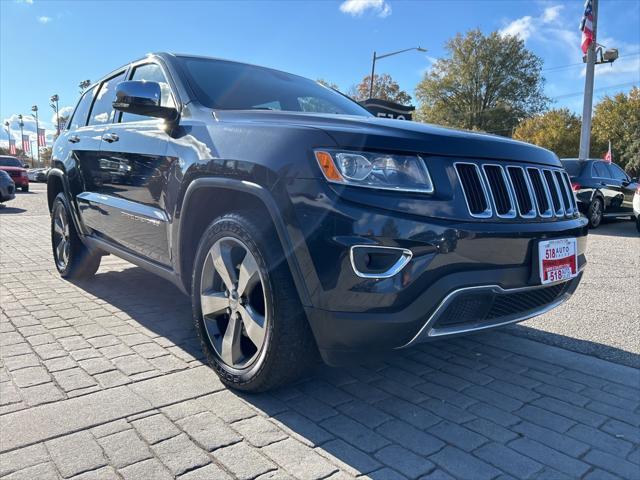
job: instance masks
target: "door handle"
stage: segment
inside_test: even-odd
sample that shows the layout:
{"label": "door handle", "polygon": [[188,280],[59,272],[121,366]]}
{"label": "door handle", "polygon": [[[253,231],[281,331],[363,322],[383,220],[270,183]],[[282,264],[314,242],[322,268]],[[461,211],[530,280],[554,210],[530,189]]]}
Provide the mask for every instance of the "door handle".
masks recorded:
{"label": "door handle", "polygon": [[115,142],[119,140],[119,136],[117,134],[113,133],[106,133],[108,134],[104,134],[102,137],[103,140],[109,143],[111,143]]}
{"label": "door handle", "polygon": [[68,141],[71,143],[78,143],[80,141],[80,137],[76,135],[73,135],[68,137]]}

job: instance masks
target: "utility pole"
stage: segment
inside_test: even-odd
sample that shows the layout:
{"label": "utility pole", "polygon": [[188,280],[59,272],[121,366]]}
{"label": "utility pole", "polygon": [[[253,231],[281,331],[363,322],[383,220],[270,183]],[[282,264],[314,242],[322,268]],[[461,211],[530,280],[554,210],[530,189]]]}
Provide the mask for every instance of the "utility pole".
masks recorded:
{"label": "utility pole", "polygon": [[592,0],[593,18],[592,24],[593,26],[593,40],[587,51],[586,58],[586,68],[585,85],[583,109],[580,141],[579,156],[579,160],[588,160],[590,153],[590,142],[592,118],[593,88],[594,90],[594,73],[596,61],[597,37],[598,0]]}
{"label": "utility pole", "polygon": [[42,166],[40,164],[40,150],[39,137],[40,139],[39,130],[39,126],[38,109],[37,105],[33,105],[31,109],[35,114],[34,114],[36,125],[36,130],[37,160],[38,166]]}

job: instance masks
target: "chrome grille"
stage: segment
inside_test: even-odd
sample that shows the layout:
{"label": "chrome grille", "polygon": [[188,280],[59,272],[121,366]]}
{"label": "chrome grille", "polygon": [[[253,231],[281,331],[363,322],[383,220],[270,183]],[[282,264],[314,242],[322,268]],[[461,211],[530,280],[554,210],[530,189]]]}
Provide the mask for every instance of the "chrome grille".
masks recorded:
{"label": "chrome grille", "polygon": [[508,219],[519,218],[531,219],[536,218],[561,218],[577,216],[578,212],[576,203],[569,178],[564,170],[555,168],[542,168],[530,166],[523,167],[514,165],[501,165],[488,163],[479,165],[471,162],[456,162],[454,166],[462,188],[469,212],[475,218],[490,218],[495,217]]}

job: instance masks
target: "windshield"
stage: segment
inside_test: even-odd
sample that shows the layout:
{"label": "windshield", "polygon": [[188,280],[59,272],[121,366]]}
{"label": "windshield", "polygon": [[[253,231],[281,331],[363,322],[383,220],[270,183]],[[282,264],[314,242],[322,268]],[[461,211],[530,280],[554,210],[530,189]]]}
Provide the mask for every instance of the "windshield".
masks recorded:
{"label": "windshield", "polygon": [[9,157],[3,156],[4,157],[0,157],[0,166],[9,167],[22,167],[22,165],[18,159],[13,157]]}
{"label": "windshield", "polygon": [[209,108],[227,110],[245,110],[249,109],[266,110],[274,110],[370,116],[368,112],[355,102],[333,90],[325,87],[309,79],[266,68],[227,61],[193,57],[179,57],[187,81],[201,103]]}

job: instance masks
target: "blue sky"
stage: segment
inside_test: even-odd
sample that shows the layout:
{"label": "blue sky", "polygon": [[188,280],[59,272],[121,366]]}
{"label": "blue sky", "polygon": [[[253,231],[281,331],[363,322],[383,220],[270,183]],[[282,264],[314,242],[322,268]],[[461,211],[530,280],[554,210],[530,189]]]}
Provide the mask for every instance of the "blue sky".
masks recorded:
{"label": "blue sky", "polygon": [[[377,73],[389,73],[412,95],[416,85],[435,59],[444,55],[443,44],[454,34],[478,27],[486,33],[495,30],[521,36],[528,47],[545,60],[546,94],[556,99],[555,105],[581,112],[584,71],[581,61],[579,22],[583,7],[583,1],[468,0],[412,1],[391,0],[303,1],[104,1],[0,0],[0,119],[13,121],[18,113],[28,114],[33,103],[39,106],[41,120],[50,131],[53,127],[49,98],[54,93],[60,94],[60,108],[74,105],[78,97],[78,83],[84,79],[95,80],[118,66],[152,51],[170,51],[209,55],[273,67],[312,78],[323,78],[337,84],[344,92],[370,72],[372,51],[384,53],[418,45],[429,50],[425,53],[411,52],[378,61]],[[619,48],[621,57],[616,64],[597,67],[596,98],[619,91],[629,91],[632,83],[640,84],[640,0],[601,0],[597,40],[606,46]],[[6,144],[6,133],[2,129],[0,143]],[[32,122],[27,121],[27,129],[33,129]],[[17,123],[12,123],[16,137]]]}

